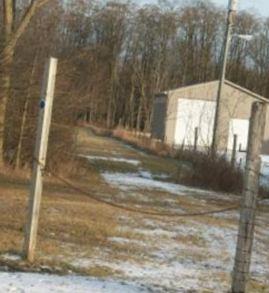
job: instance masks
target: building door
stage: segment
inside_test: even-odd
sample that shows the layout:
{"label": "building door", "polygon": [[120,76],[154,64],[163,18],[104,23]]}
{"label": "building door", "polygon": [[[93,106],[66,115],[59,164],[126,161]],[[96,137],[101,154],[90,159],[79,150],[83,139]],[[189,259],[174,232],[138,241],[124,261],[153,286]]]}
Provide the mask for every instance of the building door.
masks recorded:
{"label": "building door", "polygon": [[229,132],[228,147],[228,151],[232,151],[233,147],[234,135],[237,135],[237,151],[244,152],[246,152],[247,148],[248,140],[249,124],[249,120],[241,119],[231,119],[230,121]]}
{"label": "building door", "polygon": [[174,140],[176,145],[193,146],[194,144],[195,133],[195,129],[198,128],[198,147],[207,147],[211,146],[212,141],[214,120],[215,112],[215,107],[216,103],[210,101],[190,99],[178,99],[176,123],[175,136]]}

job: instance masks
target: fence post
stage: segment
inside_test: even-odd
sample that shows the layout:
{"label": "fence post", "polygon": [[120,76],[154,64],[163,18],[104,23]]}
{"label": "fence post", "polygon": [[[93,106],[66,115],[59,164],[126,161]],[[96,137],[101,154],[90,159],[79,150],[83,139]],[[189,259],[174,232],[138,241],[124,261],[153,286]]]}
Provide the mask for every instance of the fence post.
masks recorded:
{"label": "fence post", "polygon": [[259,188],[260,159],[260,155],[264,133],[266,112],[266,105],[260,102],[255,102],[252,106],[251,118],[250,122],[249,131],[248,146],[246,164],[244,183],[243,194],[241,206],[239,228],[235,260],[233,273],[232,288],[232,293],[243,293],[245,292],[249,274],[253,241],[254,234],[255,218],[256,205]]}
{"label": "fence post", "polygon": [[234,134],[233,139],[233,147],[232,152],[231,163],[234,168],[235,166],[236,161],[237,147],[237,136],[238,135]]}
{"label": "fence post", "polygon": [[194,139],[194,151],[197,151],[198,142],[199,128],[197,127],[195,128]]}
{"label": "fence post", "polygon": [[37,132],[34,156],[33,170],[30,191],[28,213],[28,218],[26,226],[24,248],[24,252],[25,256],[29,262],[33,262],[36,244],[37,233],[42,191],[42,182],[43,172],[46,162],[47,148],[51,118],[55,84],[57,67],[57,59],[53,58],[50,58],[46,65],[42,87],[40,103]]}

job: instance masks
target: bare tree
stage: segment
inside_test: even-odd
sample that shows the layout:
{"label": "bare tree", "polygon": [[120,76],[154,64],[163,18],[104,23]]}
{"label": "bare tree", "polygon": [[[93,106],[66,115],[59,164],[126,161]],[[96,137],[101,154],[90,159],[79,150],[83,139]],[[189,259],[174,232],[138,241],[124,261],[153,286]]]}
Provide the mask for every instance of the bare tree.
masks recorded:
{"label": "bare tree", "polygon": [[[58,124],[74,124],[78,119],[108,127],[113,127],[120,123],[129,128],[144,131],[150,131],[154,95],[161,91],[189,84],[217,79],[220,65],[221,41],[225,27],[225,11],[206,0],[192,0],[185,4],[175,5],[170,1],[162,1],[154,5],[139,6],[127,1],[103,1],[72,0],[67,1],[55,0],[43,9],[39,8],[50,0],[38,0],[29,2],[22,0],[14,1],[2,0],[0,4],[0,12],[5,16],[4,21],[0,23],[0,36],[1,76],[0,128],[1,132],[0,145],[1,159],[5,150],[9,153],[10,162],[18,166],[28,164],[31,160],[40,81],[45,57],[49,54],[57,55],[60,60],[53,121]],[[268,51],[269,37],[269,29],[268,20],[259,19],[248,13],[241,13],[238,17],[235,33],[255,34],[257,41],[246,43],[234,38],[231,47],[228,65],[227,78],[268,97],[269,55]],[[49,156],[55,165],[59,156],[72,147],[72,131],[60,130],[53,125]]]}
{"label": "bare tree", "polygon": [[25,8],[25,12],[23,14],[20,19],[17,19],[17,13],[19,9],[17,5],[16,0],[2,0],[3,10],[3,28],[4,44],[1,52],[0,59],[1,70],[0,75],[0,143],[0,163],[3,163],[4,155],[3,153],[5,123],[7,103],[8,103],[10,92],[11,76],[11,72],[13,61],[14,52],[18,41],[27,28],[31,20],[37,11],[50,0],[32,0],[29,5]]}

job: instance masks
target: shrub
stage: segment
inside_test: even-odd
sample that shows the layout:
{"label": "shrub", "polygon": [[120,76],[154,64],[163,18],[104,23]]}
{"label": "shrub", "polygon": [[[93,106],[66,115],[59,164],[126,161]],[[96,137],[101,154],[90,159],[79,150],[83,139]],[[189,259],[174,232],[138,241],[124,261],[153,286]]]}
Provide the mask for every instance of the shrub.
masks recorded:
{"label": "shrub", "polygon": [[190,185],[204,187],[219,191],[239,193],[242,192],[243,184],[243,172],[238,168],[233,167],[229,161],[223,156],[213,156],[209,153],[190,151],[192,150],[181,150],[176,153],[176,158],[181,161],[178,174],[178,180],[182,183]]}

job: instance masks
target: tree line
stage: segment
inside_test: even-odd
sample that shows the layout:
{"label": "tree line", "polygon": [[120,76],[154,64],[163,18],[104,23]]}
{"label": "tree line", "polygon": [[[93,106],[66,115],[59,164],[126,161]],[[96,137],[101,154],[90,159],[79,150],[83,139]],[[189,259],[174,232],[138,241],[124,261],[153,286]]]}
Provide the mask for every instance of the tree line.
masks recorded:
{"label": "tree line", "polygon": [[[193,0],[183,4],[167,1],[161,1],[157,4],[140,6],[131,1],[45,0],[1,0],[0,5],[1,20],[0,28],[0,161],[19,167],[30,165],[32,158],[35,136],[39,95],[45,59],[49,56],[57,57],[59,61],[52,129],[50,140],[49,157],[51,165],[64,160],[68,153],[72,153],[74,134],[69,126],[73,125],[80,119],[111,128],[120,124],[127,128],[146,132],[150,130],[152,115],[152,106],[155,94],[161,91],[195,83],[218,79],[220,68],[220,58],[222,50],[226,18],[226,10],[206,0]],[[237,15],[228,63],[227,78],[260,94],[269,97],[269,20],[244,11]],[[255,37],[249,43],[237,38],[235,34],[251,34]]]}

